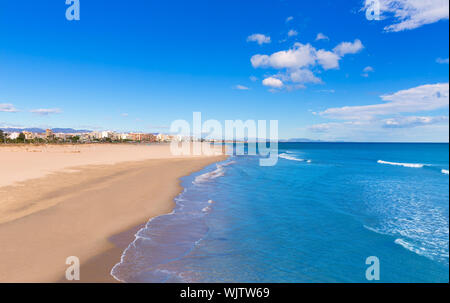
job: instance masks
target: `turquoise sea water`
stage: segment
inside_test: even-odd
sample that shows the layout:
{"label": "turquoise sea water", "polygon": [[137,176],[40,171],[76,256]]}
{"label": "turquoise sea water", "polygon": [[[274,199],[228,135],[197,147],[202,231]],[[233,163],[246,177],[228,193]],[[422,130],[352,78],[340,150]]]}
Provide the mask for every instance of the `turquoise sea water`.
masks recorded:
{"label": "turquoise sea water", "polygon": [[235,156],[182,179],[185,191],[176,198],[177,205],[172,213],[153,219],[141,230],[122,256],[122,261],[113,268],[112,273],[119,280],[130,282],[368,282],[365,277],[367,256],[377,256],[380,262],[380,282],[449,282],[449,144],[307,143],[279,143],[279,163],[270,167],[259,166],[259,156]]}

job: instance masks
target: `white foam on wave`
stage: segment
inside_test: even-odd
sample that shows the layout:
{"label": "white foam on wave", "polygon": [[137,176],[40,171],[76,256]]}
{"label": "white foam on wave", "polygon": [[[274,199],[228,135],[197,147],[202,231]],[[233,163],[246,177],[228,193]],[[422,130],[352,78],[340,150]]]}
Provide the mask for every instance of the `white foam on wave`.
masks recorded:
{"label": "white foam on wave", "polygon": [[220,177],[224,175],[224,172],[222,167],[218,166],[216,169],[216,170],[206,173],[196,177],[194,181],[194,183],[199,183],[206,182],[206,181]]}
{"label": "white foam on wave", "polygon": [[[429,258],[437,254],[430,251],[428,251],[425,247],[419,246],[417,246],[401,238],[394,239],[394,243],[399,245],[408,250],[419,255],[421,255]],[[389,235],[389,233],[381,231],[377,229],[369,227],[370,226],[363,225],[363,227],[369,230],[378,234],[385,235]],[[399,233],[402,234],[402,232]]]}
{"label": "white foam on wave", "polygon": [[235,161],[231,161],[223,164],[216,164],[216,168],[215,170],[201,175],[196,177],[193,183],[201,183],[220,177],[224,175],[224,167],[225,167],[231,164],[235,163]]}
{"label": "white foam on wave", "polygon": [[385,235],[386,235],[388,234],[377,229],[370,227],[366,225],[363,225],[363,227],[370,231],[374,232],[378,234]]}
{"label": "white foam on wave", "polygon": [[415,163],[402,163],[392,162],[380,160],[378,160],[377,163],[382,164],[392,165],[396,166],[400,166],[414,168],[421,168],[426,165],[425,164]]}
{"label": "white foam on wave", "polygon": [[449,170],[443,169],[440,171],[444,174],[450,175],[449,174]]}
{"label": "white foam on wave", "polygon": [[420,255],[426,255],[426,249],[423,247],[418,248],[414,246],[414,245],[400,238],[397,238],[394,242],[399,245],[410,251]]}
{"label": "white foam on wave", "polygon": [[308,160],[302,159],[291,156],[285,153],[278,154],[279,158],[283,158],[284,159],[293,161],[306,162],[310,163],[312,161]]}

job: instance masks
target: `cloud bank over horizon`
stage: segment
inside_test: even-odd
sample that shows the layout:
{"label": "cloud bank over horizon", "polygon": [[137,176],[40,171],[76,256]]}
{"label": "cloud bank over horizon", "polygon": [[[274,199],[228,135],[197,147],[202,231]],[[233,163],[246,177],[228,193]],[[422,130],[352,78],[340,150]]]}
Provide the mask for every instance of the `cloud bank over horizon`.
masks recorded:
{"label": "cloud bank over horizon", "polygon": [[383,134],[389,136],[396,133],[398,130],[415,128],[419,127],[428,128],[428,130],[438,129],[442,132],[446,132],[448,138],[448,127],[449,117],[440,115],[429,115],[425,116],[409,115],[424,112],[432,113],[437,110],[441,110],[449,107],[449,83],[436,83],[423,85],[380,96],[383,103],[355,106],[348,106],[329,108],[317,114],[321,117],[334,120],[330,122],[315,124],[308,127],[309,132],[319,134],[327,134],[329,137],[350,136],[356,137],[361,136],[365,133],[373,133],[380,137]]}

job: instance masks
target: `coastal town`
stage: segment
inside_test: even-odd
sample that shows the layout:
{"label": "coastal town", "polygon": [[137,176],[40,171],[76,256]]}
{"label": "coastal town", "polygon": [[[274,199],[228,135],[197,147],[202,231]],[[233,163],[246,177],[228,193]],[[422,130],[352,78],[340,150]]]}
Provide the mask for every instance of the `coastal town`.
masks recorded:
{"label": "coastal town", "polygon": [[24,130],[22,131],[14,131],[0,130],[0,143],[56,143],[110,143],[114,142],[118,143],[135,142],[144,142],[148,143],[157,142],[162,143],[176,141],[202,141],[193,137],[177,135],[172,135],[160,133],[120,133],[112,131],[92,131],[80,132],[78,131],[70,133],[64,132],[57,132],[50,129],[32,132]]}

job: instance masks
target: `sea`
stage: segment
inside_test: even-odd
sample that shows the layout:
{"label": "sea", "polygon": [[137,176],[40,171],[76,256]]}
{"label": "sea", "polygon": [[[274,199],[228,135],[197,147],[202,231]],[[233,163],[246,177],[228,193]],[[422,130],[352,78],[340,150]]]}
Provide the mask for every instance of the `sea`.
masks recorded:
{"label": "sea", "polygon": [[[227,160],[215,164],[182,179],[183,192],[175,199],[176,205],[172,213],[153,218],[138,232],[111,273],[116,279],[125,282],[299,282],[303,283],[322,282],[449,282],[449,145],[445,143],[278,143],[278,162],[273,166],[259,166],[259,155],[231,155]],[[380,280],[368,280],[367,274],[375,256]]]}

